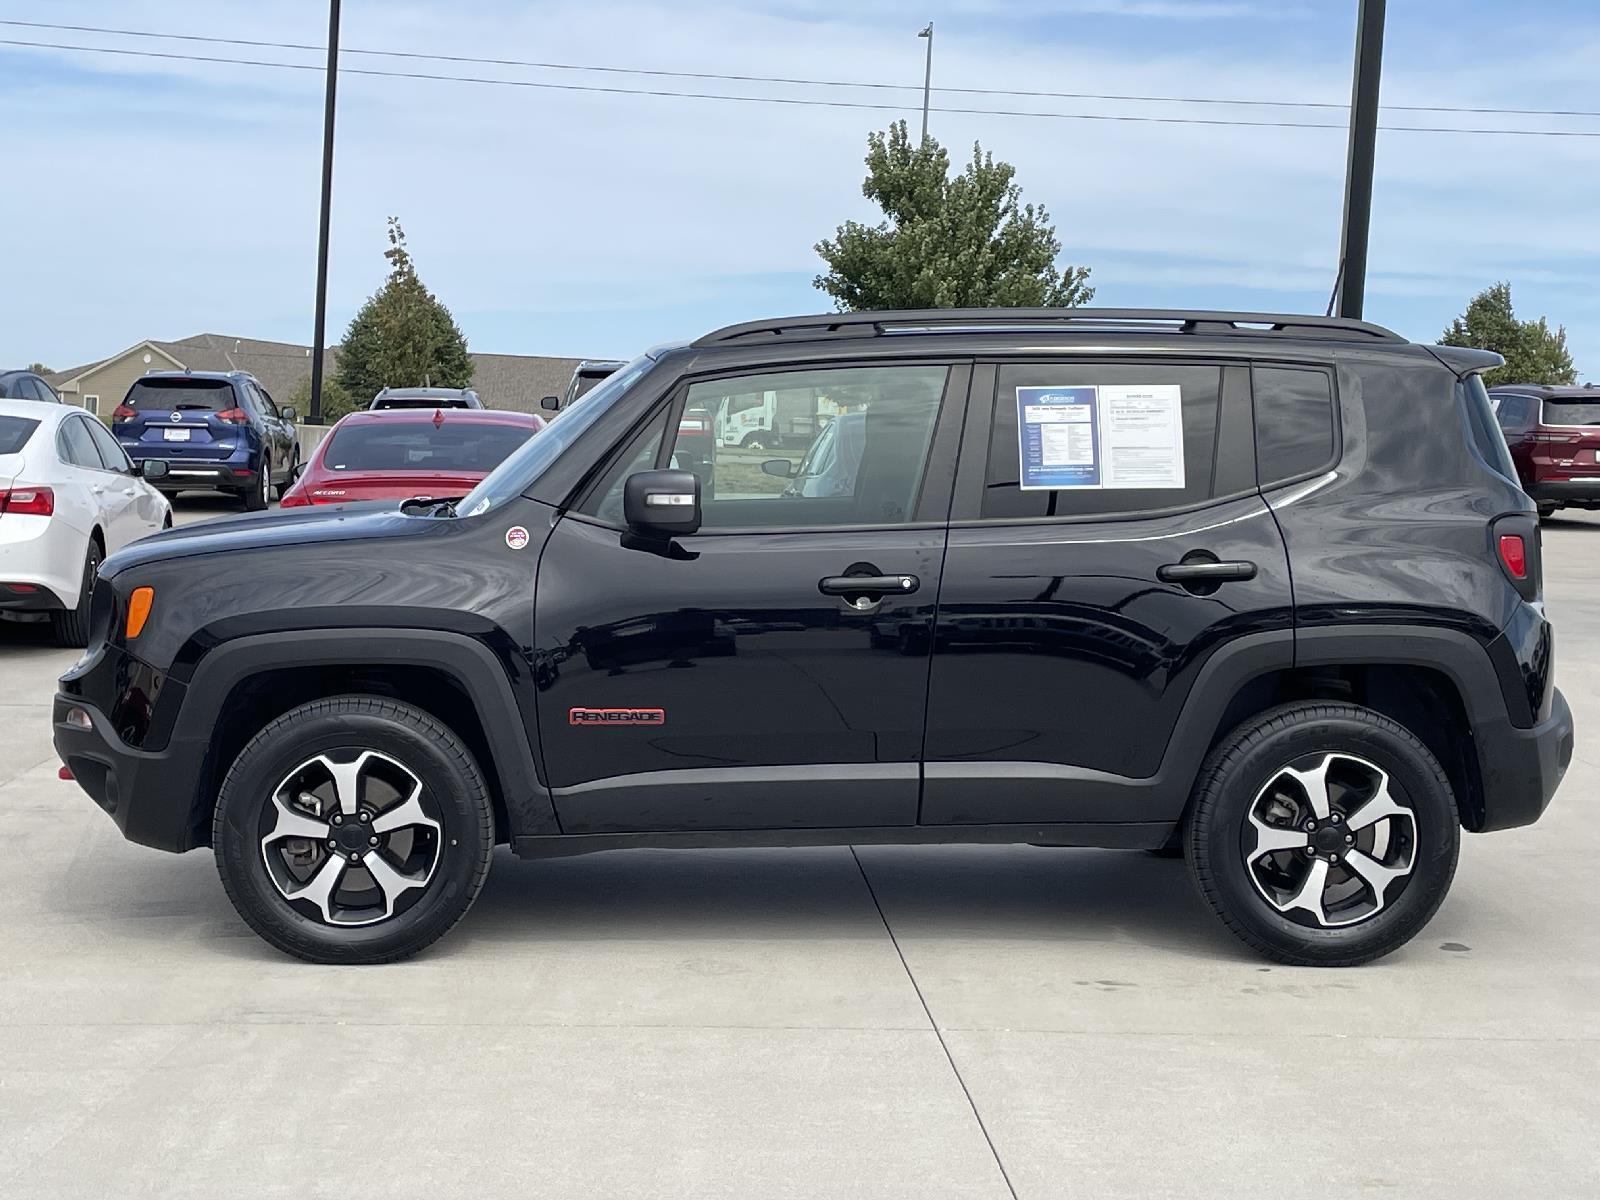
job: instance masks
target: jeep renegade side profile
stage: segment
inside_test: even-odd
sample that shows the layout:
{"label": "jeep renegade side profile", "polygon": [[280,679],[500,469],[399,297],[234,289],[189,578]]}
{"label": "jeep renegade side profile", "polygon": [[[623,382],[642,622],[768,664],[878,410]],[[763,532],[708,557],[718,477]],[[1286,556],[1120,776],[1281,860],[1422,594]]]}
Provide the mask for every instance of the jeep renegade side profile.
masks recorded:
{"label": "jeep renegade side profile", "polygon": [[[1534,822],[1558,785],[1574,749],[1571,713],[1553,683],[1553,638],[1542,609],[1538,517],[1517,481],[1478,373],[1500,360],[1482,351],[1416,345],[1369,323],[1299,316],[1094,310],[839,313],[738,325],[642,355],[577,400],[461,500],[358,505],[216,520],[164,533],[110,557],[93,592],[90,650],[63,678],[53,709],[55,747],[77,781],[133,841],[176,852],[209,845],[232,903],[257,933],[287,952],[321,962],[381,962],[417,952],[460,920],[482,885],[497,842],[528,858],[627,847],[969,842],[1182,849],[1200,892],[1234,934],[1267,956],[1294,964],[1355,965],[1400,947],[1430,920],[1453,879],[1461,834]],[[677,452],[686,411],[715,420],[762,404],[789,413],[794,437],[759,449],[722,439],[702,455]]]}

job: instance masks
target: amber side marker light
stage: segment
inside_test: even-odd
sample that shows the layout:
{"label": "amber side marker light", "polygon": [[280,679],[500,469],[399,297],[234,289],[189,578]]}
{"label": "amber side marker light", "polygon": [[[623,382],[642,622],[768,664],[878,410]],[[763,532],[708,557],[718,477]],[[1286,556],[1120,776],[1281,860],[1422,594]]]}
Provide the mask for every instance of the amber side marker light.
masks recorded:
{"label": "amber side marker light", "polygon": [[130,596],[125,626],[126,637],[131,640],[139,636],[150,614],[154,597],[153,588],[146,586],[135,588]]}

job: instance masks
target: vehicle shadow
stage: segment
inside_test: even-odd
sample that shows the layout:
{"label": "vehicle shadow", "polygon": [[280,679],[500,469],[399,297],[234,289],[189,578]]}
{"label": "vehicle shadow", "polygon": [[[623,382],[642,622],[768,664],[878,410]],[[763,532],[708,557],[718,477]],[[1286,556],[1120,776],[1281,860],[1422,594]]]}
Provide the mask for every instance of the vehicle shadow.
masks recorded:
{"label": "vehicle shadow", "polygon": [[869,847],[856,850],[872,888],[868,890],[847,847],[774,850],[621,851],[524,863],[502,852],[471,914],[431,955],[473,954],[488,945],[503,953],[521,945],[650,939],[768,939],[882,938],[885,919],[897,937],[942,940],[972,939],[1063,943],[1125,942],[1188,956],[1233,959],[1251,958],[1222,928],[1193,889],[1183,862],[1134,852],[1022,846]]}

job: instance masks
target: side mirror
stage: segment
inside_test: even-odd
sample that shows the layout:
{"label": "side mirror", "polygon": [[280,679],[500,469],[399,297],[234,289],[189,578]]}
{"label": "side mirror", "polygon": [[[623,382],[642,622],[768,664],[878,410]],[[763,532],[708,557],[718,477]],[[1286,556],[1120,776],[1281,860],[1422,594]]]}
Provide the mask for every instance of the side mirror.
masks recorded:
{"label": "side mirror", "polygon": [[795,473],[795,467],[793,461],[786,459],[770,459],[761,463],[760,469],[765,474],[782,478],[791,478]]}
{"label": "side mirror", "polygon": [[560,399],[553,395],[546,395],[539,401],[541,409],[552,412],[558,411],[560,407]]}
{"label": "side mirror", "polygon": [[633,473],[624,482],[623,506],[625,522],[634,533],[657,538],[693,534],[700,528],[700,479],[689,471],[668,469]]}
{"label": "side mirror", "polygon": [[291,423],[295,422],[297,418],[297,410],[292,406],[283,406],[280,410],[283,419]]}
{"label": "side mirror", "polygon": [[169,464],[166,460],[152,459],[144,459],[137,466],[138,475],[145,480],[158,480],[166,477],[169,473]]}
{"label": "side mirror", "polygon": [[307,468],[308,464],[306,460],[301,460],[296,462],[291,470],[290,475],[291,482],[298,481]]}

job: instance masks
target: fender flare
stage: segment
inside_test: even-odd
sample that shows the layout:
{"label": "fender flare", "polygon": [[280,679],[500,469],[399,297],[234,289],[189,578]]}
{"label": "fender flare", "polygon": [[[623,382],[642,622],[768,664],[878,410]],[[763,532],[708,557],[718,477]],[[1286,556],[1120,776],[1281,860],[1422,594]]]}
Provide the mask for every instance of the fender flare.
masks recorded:
{"label": "fender flare", "polygon": [[[505,803],[511,838],[559,832],[549,791],[543,780],[507,672],[489,648],[468,635],[440,630],[384,627],[361,627],[271,632],[237,637],[208,650],[194,666],[173,739],[209,745],[216,715],[239,684],[259,673],[287,668],[323,666],[408,666],[429,668],[448,675],[470,698],[490,750],[491,761],[479,765],[492,776]],[[201,778],[213,766],[208,756]]]}

